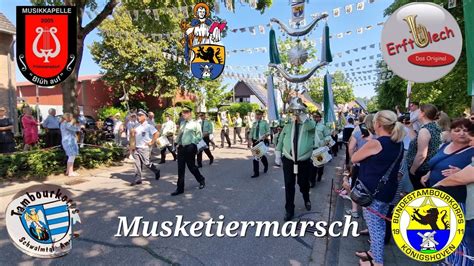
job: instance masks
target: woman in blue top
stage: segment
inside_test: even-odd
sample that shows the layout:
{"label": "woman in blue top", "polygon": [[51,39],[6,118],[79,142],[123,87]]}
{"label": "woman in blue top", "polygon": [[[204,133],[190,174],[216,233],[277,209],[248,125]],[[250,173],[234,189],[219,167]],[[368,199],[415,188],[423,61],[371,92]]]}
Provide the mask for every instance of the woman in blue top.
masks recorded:
{"label": "woman in blue top", "polygon": [[[428,187],[432,187],[446,177],[451,175],[471,164],[474,153],[474,147],[470,146],[470,138],[468,132],[471,122],[467,119],[458,119],[451,124],[450,135],[451,143],[443,145],[429,162],[430,170],[427,175],[423,176],[421,179],[421,183]],[[467,194],[467,189],[465,185],[445,187],[441,189],[451,195],[459,204],[464,212],[466,211],[465,205]],[[457,249],[455,253],[446,258],[446,262],[450,265],[469,265],[467,260],[460,254],[467,254],[468,247],[465,241],[463,240]]]}
{"label": "woman in blue top", "polygon": [[[397,121],[397,117],[395,113],[386,109],[377,113],[374,118],[374,130],[378,138],[370,140],[352,155],[352,163],[360,163],[359,175],[358,179],[374,194],[380,180],[390,168],[394,161],[396,161],[394,167],[389,175],[387,183],[380,188],[379,192],[374,195],[374,199],[372,203],[369,207],[379,213],[386,214],[389,208],[389,204],[393,199],[395,195],[398,183],[397,175],[402,157],[400,153],[402,150],[403,145],[402,141],[404,137],[405,133],[403,125]],[[373,265],[372,259],[375,265],[383,265],[384,239],[386,231],[385,221],[373,213],[364,208],[363,212],[369,232],[371,242],[370,251],[366,252],[356,252],[356,256],[360,257],[359,265]]]}
{"label": "woman in blue top", "polygon": [[62,118],[62,122],[61,122],[60,126],[62,141],[62,145],[68,158],[67,163],[66,175],[71,176],[78,176],[79,174],[73,171],[73,167],[75,158],[79,153],[79,149],[78,147],[76,133],[80,131],[80,126],[76,122],[73,117],[71,113],[65,113]]}

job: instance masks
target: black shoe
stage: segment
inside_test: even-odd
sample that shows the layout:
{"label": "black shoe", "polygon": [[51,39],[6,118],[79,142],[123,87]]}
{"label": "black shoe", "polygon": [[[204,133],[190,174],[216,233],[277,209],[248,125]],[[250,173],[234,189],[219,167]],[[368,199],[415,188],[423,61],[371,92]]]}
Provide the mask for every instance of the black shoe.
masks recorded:
{"label": "black shoe", "polygon": [[268,171],[268,166],[264,168],[264,173],[267,173]]}
{"label": "black shoe", "polygon": [[162,160],[162,161],[159,162],[159,164],[164,164],[166,162]]}
{"label": "black shoe", "polygon": [[197,168],[202,168],[202,164],[198,165],[197,164]]}
{"label": "black shoe", "polygon": [[307,202],[305,202],[305,207],[307,211],[311,211],[311,202],[309,201]]}
{"label": "black shoe", "polygon": [[204,179],[200,182],[199,189],[203,189],[205,186],[205,180]]}
{"label": "black shoe", "polygon": [[319,177],[317,180],[317,182],[321,182],[322,178],[323,177]]}
{"label": "black shoe", "polygon": [[259,177],[259,174],[255,174],[251,176],[251,178],[255,178]]}
{"label": "black shoe", "polygon": [[315,183],[314,182],[310,182],[310,188],[314,188],[315,187]]}
{"label": "black shoe", "polygon": [[132,182],[130,185],[132,186],[142,184],[142,181],[134,181],[136,182]]}
{"label": "black shoe", "polygon": [[177,190],[175,191],[169,195],[173,196],[176,196],[184,193],[184,191]]}
{"label": "black shoe", "polygon": [[293,214],[287,212],[284,217],[284,221],[289,221],[293,219],[294,214]]}
{"label": "black shoe", "polygon": [[158,169],[155,173],[155,180],[159,180],[160,178],[160,170]]}
{"label": "black shoe", "polygon": [[209,163],[209,165],[212,165],[214,161],[214,157],[211,157]]}

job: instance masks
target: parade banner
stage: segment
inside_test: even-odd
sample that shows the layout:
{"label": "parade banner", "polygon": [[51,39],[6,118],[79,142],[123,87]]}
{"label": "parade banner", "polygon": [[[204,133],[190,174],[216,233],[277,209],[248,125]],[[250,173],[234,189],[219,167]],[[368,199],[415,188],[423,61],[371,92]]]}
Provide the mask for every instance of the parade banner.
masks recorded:
{"label": "parade banner", "polygon": [[296,23],[301,23],[304,19],[305,0],[292,0],[291,6],[292,16],[292,22],[298,24]]}

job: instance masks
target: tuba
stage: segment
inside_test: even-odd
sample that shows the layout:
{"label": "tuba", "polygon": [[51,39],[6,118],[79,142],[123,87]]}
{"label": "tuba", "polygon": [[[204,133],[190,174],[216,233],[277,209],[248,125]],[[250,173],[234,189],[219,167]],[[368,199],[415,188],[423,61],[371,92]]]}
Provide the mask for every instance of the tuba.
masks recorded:
{"label": "tuba", "polygon": [[425,26],[416,24],[416,19],[417,15],[410,15],[405,18],[402,20],[406,21],[410,29],[410,31],[414,39],[415,43],[418,47],[422,48],[426,47],[429,43],[429,37],[428,32]]}

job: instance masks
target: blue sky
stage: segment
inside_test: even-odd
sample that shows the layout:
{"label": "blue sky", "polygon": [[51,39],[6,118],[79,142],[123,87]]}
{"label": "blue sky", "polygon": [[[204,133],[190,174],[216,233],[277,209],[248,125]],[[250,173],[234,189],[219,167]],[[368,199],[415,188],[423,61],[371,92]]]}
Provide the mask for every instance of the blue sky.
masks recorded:
{"label": "blue sky", "polygon": [[[375,24],[387,20],[383,16],[383,10],[394,1],[388,0],[377,0],[369,4],[367,0],[310,0],[306,5],[305,12],[306,20],[311,21],[310,14],[327,11],[329,15],[328,24],[332,35],[331,48],[333,54],[343,53],[342,59],[336,56],[334,61],[328,68],[329,72],[333,72],[338,69],[343,71],[353,68],[376,64],[374,60],[367,60],[356,63],[355,59],[377,54],[382,27]],[[230,29],[267,24],[273,17],[278,18],[287,24],[291,16],[289,0],[274,0],[272,7],[266,10],[264,14],[252,9],[246,4],[241,4],[236,0],[236,13],[227,11],[222,2],[219,16],[227,20]],[[230,32],[223,41],[227,50],[262,47],[268,47],[268,28],[265,28],[265,34],[260,34],[257,29],[257,35],[252,35],[247,31],[234,33]],[[233,53],[226,60],[226,65],[239,66],[267,65],[269,61],[268,53]],[[30,5],[30,1],[22,0],[9,1],[1,0],[0,11],[16,25],[16,5]],[[80,71],[80,75],[98,74],[101,70],[92,59],[88,48],[85,49]],[[375,94],[372,86],[354,86],[355,97],[369,97]],[[322,29],[321,25],[312,32],[308,39],[316,41],[316,49],[320,48],[319,38],[321,37]],[[99,40],[95,30],[86,39],[86,45],[90,44],[95,40]],[[376,49],[368,49],[354,53],[352,49],[368,46],[377,43]],[[232,69],[227,71],[254,75],[264,70],[248,72],[250,71]],[[365,7],[363,11],[356,11],[356,3],[365,1]],[[353,12],[349,14],[344,13],[344,7],[353,3]],[[332,15],[333,8],[341,8],[341,14],[338,18]],[[336,38],[336,33],[352,31],[351,35],[344,34],[344,38]],[[353,65],[342,67],[340,62],[346,62],[353,59]],[[17,71],[17,81],[25,81],[24,77]],[[357,34],[356,29],[364,26],[364,34]],[[232,85],[237,81],[226,78],[224,82]],[[281,36],[278,26],[274,25],[277,36]],[[103,6],[106,0],[98,0],[99,5]],[[365,31],[366,26],[374,26],[371,30]],[[344,52],[351,49],[350,55]],[[339,68],[335,67],[335,63],[339,63]],[[312,61],[308,66],[314,65]],[[87,17],[84,23],[88,21]]]}

